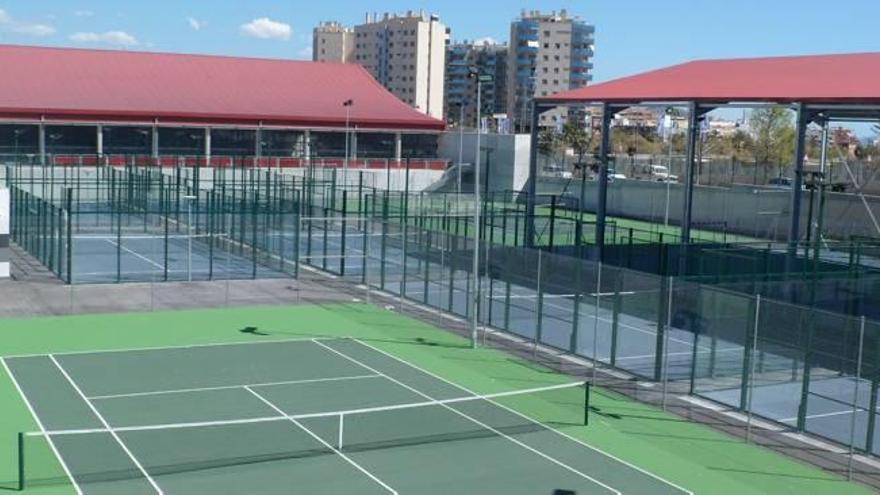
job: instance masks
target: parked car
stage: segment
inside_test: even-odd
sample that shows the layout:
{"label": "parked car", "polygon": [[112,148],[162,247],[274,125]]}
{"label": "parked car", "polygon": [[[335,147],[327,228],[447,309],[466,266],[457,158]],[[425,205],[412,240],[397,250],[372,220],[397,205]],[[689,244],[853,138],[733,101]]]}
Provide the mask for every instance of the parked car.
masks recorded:
{"label": "parked car", "polygon": [[561,177],[559,178],[569,179],[573,177],[572,172],[568,170],[565,170],[562,166],[558,165],[547,165],[543,167],[544,175],[555,177]]}
{"label": "parked car", "polygon": [[625,174],[618,172],[613,168],[609,168],[607,171],[609,181],[618,180],[624,180],[628,178]]}
{"label": "parked car", "polygon": [[787,177],[778,177],[768,180],[768,187],[779,189],[792,189],[793,185],[792,179]]}
{"label": "parked car", "polygon": [[650,165],[648,170],[649,170],[650,179],[659,182],[678,182],[678,177],[670,173],[668,167],[661,165]]}

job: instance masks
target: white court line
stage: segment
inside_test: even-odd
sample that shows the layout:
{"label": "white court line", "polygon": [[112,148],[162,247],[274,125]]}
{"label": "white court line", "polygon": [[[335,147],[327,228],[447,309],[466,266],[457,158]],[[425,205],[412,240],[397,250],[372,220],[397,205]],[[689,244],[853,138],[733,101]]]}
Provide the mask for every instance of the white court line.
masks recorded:
{"label": "white court line", "polygon": [[138,253],[109,239],[104,239],[109,243],[120,249],[125,251],[160,269],[164,269],[164,265],[158,263],[149,258]]}
{"label": "white court line", "polygon": [[291,417],[281,409],[264,397],[249,387],[245,386],[244,389],[248,391],[265,404],[283,416],[313,438],[338,455],[347,462],[394,495],[397,495],[398,492],[343,453],[331,445],[319,436],[307,428],[299,421]]}
{"label": "white court line", "polygon": [[[657,333],[653,331],[637,327],[618,320],[618,325],[624,328],[628,328],[651,336],[656,337]],[[692,347],[693,343],[670,336],[668,340]],[[545,302],[543,305],[567,311],[569,308],[555,304],[551,302]],[[609,324],[613,324],[613,320],[603,317],[598,317],[598,320]],[[711,350],[710,348],[698,345],[697,347],[704,350]],[[586,318],[597,318],[593,315],[585,315]],[[535,297],[533,296],[522,296],[525,297]]]}
{"label": "white court line", "polygon": [[4,358],[0,357],[0,362],[3,366],[6,372],[25,404],[36,424],[47,440],[50,447],[72,485],[78,495],[83,495],[82,491],[75,479],[66,463],[60,454],[52,438],[46,434],[47,431],[35,411],[33,407],[17,380],[14,376]]}
{"label": "white court line", "polygon": [[[97,350],[71,351],[50,353],[56,356],[78,355],[101,354],[123,353],[132,352],[165,350],[192,349],[242,345],[252,345],[309,342],[316,340],[328,340],[337,339],[340,337],[301,337],[303,338],[281,339],[273,339],[257,341],[245,341],[214,343],[194,344],[174,346],[160,346],[136,348],[128,348]],[[4,356],[7,359],[35,357],[48,357],[48,353],[41,354],[23,354]]]}
{"label": "white court line", "polygon": [[[806,416],[807,419],[813,419],[837,416],[842,415],[850,415],[855,412],[851,409],[847,410],[809,415]],[[798,417],[793,417],[791,418],[785,418],[777,420],[783,422],[788,422],[788,423],[797,421]],[[865,408],[861,407],[857,407],[855,413],[868,413],[869,411]],[[880,411],[880,406],[874,410]]]}
{"label": "white court line", "polygon": [[[683,488],[663,478],[593,446],[554,428],[550,428],[526,415],[490,399],[489,402],[537,425],[609,458],[664,483],[689,495],[695,495],[692,491]],[[433,373],[422,368],[405,360],[358,339],[352,338],[352,340],[364,346],[410,367],[427,375],[437,379],[455,387],[469,394],[480,395],[465,387]]]}
{"label": "white court line", "polygon": [[249,387],[264,387],[282,385],[304,384],[343,381],[376,378],[380,377],[379,375],[371,374],[369,375],[360,375],[310,379],[281,381],[222,386],[190,388],[128,393],[101,395],[88,397],[89,400],[103,400],[123,398],[164,395],[223,390],[237,389]]}
{"label": "white court line", "polygon": [[[626,356],[620,357],[616,357],[616,361],[624,360],[628,360],[652,358],[656,357],[656,354],[648,354],[644,355]],[[689,356],[693,354],[693,350],[689,351],[685,351],[664,354],[668,356]],[[716,349],[715,353],[732,352],[736,351],[740,352],[744,351],[740,348],[729,348],[725,349]],[[711,353],[711,349],[704,350],[698,350],[696,354],[702,354]],[[604,357],[600,357],[600,360],[604,359],[606,360],[611,359],[609,355]]]}
{"label": "white court line", "polygon": [[62,374],[95,415],[100,422],[108,429],[110,434],[116,441],[122,449],[153,487],[159,495],[164,495],[163,491],[134,455],[124,443],[119,436],[112,428],[106,420],[89,400],[67,372],[60,364],[54,356],[50,354],[49,358],[55,365]]}
{"label": "white court line", "polygon": [[[585,474],[570,466],[512,437],[466,414],[448,405],[440,403],[441,406],[458,415],[496,434],[573,473],[617,495],[624,495],[620,491]],[[380,375],[392,382],[417,394],[429,400],[433,401],[438,400],[384,373],[373,368],[358,360],[319,341],[315,341],[316,344],[372,372]],[[359,342],[356,338],[351,341]],[[468,393],[474,394],[461,388]]]}

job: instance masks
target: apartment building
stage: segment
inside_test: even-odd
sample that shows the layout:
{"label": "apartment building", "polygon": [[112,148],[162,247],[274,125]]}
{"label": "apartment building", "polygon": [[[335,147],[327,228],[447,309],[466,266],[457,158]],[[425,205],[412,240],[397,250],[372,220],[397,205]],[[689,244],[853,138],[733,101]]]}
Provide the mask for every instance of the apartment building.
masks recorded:
{"label": "apartment building", "polygon": [[474,68],[480,76],[491,76],[491,81],[482,82],[481,95],[480,114],[490,122],[489,128],[496,129],[499,121],[506,119],[507,105],[507,69],[508,49],[507,44],[476,43],[466,41],[449,45],[446,57],[446,111],[447,121],[456,126],[462,123],[466,127],[477,127],[477,97],[476,80],[468,76]]}
{"label": "apartment building", "polygon": [[351,63],[354,53],[354,33],[352,29],[345,26],[338,22],[332,21],[320,23],[313,31],[313,61],[328,62],[347,63]]}
{"label": "apartment building", "polygon": [[[579,88],[588,84],[592,79],[595,27],[563,11],[546,14],[538,11],[523,12],[520,18],[512,21],[508,60],[508,81],[507,96],[508,114],[513,120],[517,131],[526,132],[531,123],[531,99],[536,96],[546,96],[560,91]],[[542,114],[538,123],[542,126],[557,126],[569,117],[567,109],[558,109]]]}
{"label": "apartment building", "polygon": [[365,23],[354,27],[354,58],[351,62],[361,64],[384,86],[396,96],[420,111],[433,117],[442,118],[444,110],[445,65],[446,47],[449,37],[449,29],[434,15],[410,11],[403,15],[391,14],[367,14]]}

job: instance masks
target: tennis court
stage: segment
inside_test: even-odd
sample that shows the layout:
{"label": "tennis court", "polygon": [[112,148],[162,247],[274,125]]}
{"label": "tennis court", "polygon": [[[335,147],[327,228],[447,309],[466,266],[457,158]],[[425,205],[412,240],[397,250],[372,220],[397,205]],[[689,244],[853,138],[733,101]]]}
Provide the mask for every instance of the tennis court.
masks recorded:
{"label": "tennis court", "polygon": [[[574,383],[481,396],[362,341],[350,338],[329,338],[3,357],[3,362],[42,431],[23,435],[23,470],[25,485],[44,482],[54,475],[47,462],[32,462],[50,449],[80,494],[188,493],[447,493],[451,490],[468,493],[551,494],[560,489],[580,494],[683,494],[689,491],[565,434],[556,428],[573,426],[576,411],[584,412],[584,387]],[[560,406],[559,422],[539,423],[505,405],[505,398],[526,396]]]}

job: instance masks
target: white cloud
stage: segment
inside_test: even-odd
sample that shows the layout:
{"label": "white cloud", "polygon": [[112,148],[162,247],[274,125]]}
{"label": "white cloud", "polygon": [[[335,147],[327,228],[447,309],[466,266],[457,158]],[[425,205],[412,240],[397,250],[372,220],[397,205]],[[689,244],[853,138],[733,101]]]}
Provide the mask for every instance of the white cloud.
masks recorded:
{"label": "white cloud", "polygon": [[485,44],[492,45],[499,44],[499,42],[495,39],[491,37],[483,37],[485,38],[480,38],[473,41],[474,45],[480,46]]}
{"label": "white cloud", "polygon": [[261,17],[240,26],[241,33],[247,36],[264,39],[289,40],[292,33],[291,25],[273,20],[265,17]]}
{"label": "white cloud", "polygon": [[31,36],[41,37],[50,36],[56,32],[54,27],[44,24],[35,23],[19,20],[11,16],[4,10],[0,9],[0,32],[6,32]]}
{"label": "white cloud", "polygon": [[135,37],[123,31],[109,31],[104,33],[86,32],[78,32],[70,36],[70,40],[85,43],[100,43],[118,46],[133,46],[139,44]]}
{"label": "white cloud", "polygon": [[193,30],[198,31],[207,26],[207,21],[198,20],[192,17],[187,17],[187,21],[189,25]]}
{"label": "white cloud", "polygon": [[73,13],[77,17],[92,17],[94,16],[94,12],[89,10],[78,10]]}

